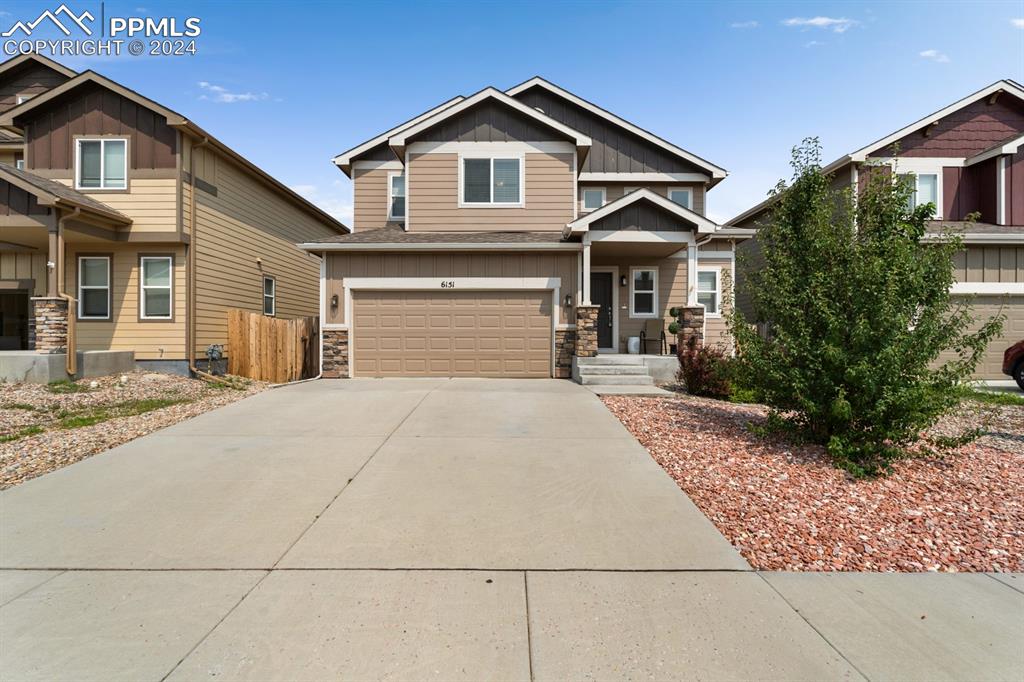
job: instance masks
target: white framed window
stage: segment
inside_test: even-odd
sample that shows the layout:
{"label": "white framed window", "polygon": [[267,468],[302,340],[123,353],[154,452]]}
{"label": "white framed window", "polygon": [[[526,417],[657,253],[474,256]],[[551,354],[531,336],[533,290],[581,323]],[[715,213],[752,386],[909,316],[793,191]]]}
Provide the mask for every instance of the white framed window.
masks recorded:
{"label": "white framed window", "polygon": [[140,318],[144,320],[173,320],[173,256],[140,256]]}
{"label": "white framed window", "polygon": [[94,139],[78,138],[76,142],[76,189],[127,189],[127,140],[122,138],[106,138]]}
{"label": "white framed window", "polygon": [[672,201],[688,209],[692,210],[692,189],[687,187],[669,187],[667,193],[668,198]]}
{"label": "white framed window", "polygon": [[584,211],[592,211],[601,208],[606,202],[606,188],[602,187],[588,187],[582,189],[582,207]]}
{"label": "white framed window", "polygon": [[721,317],[721,268],[699,267],[697,271],[696,296],[698,304],[704,306],[706,317]]}
{"label": "white framed window", "polygon": [[935,173],[917,173],[915,174],[899,174],[898,178],[910,186],[912,193],[908,200],[908,207],[912,209],[931,202],[935,207],[936,217],[941,214],[939,199],[939,175]]}
{"label": "white framed window", "polygon": [[511,157],[460,157],[459,178],[459,207],[524,207],[525,164],[523,156]]}
{"label": "white framed window", "polygon": [[110,269],[111,260],[109,256],[78,256],[78,318],[85,320],[110,320],[111,304]]}
{"label": "white framed window", "polygon": [[388,220],[393,221],[404,221],[405,217],[406,191],[405,177],[403,172],[388,172]]}
{"label": "white framed window", "polygon": [[263,314],[269,316],[276,316],[276,279],[272,276],[263,276]]}
{"label": "white framed window", "polygon": [[623,189],[623,194],[624,196],[630,194],[640,188],[636,186],[625,186]]}
{"label": "white framed window", "polygon": [[651,268],[633,267],[631,271],[630,296],[630,318],[653,318],[658,316],[657,286],[658,272],[657,268]]}
{"label": "white framed window", "polygon": [[25,160],[22,158],[18,158],[20,159],[16,159],[15,164],[16,168],[20,170],[24,170],[25,168]]}
{"label": "white framed window", "polygon": [[19,105],[32,98],[35,95],[29,94],[20,94],[16,96],[16,104]]}

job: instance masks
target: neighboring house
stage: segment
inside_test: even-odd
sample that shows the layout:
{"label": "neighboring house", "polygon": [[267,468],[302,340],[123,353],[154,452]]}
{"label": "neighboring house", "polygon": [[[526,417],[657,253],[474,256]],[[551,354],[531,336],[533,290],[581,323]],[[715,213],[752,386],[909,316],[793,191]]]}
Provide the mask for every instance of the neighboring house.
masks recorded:
{"label": "neighboring house", "polygon": [[[951,228],[963,234],[966,249],[957,256],[955,294],[973,295],[976,316],[987,318],[1001,311],[1008,316],[1002,336],[992,341],[976,374],[976,379],[1007,379],[1001,372],[1003,350],[1024,337],[1024,88],[1012,80],[1001,80],[877,141],[830,163],[823,169],[834,176],[834,187],[864,188],[869,171],[913,175],[916,204],[933,203],[936,208],[935,229]],[[776,199],[769,199],[733,218],[729,225],[755,229],[766,217]],[[737,274],[737,307],[751,320],[754,315],[742,268]],[[738,251],[748,253],[751,267],[759,267],[757,238],[745,242]],[[966,220],[974,212],[980,215],[974,223]]]}
{"label": "neighboring house", "polygon": [[207,345],[227,343],[226,310],[234,307],[281,317],[317,315],[320,259],[295,247],[295,243],[347,233],[347,228],[305,200],[183,116],[92,71],[76,73],[48,59],[24,54],[0,65],[0,179],[0,350],[34,350],[44,354],[66,351],[70,313],[72,343],[76,351],[119,351],[139,363],[175,372],[204,361]]}
{"label": "neighboring house", "polygon": [[302,244],[303,249],[323,255],[324,376],[458,376],[569,377],[574,357],[626,352],[628,339],[647,331],[655,338],[646,350],[659,353],[658,337],[671,321],[670,308],[687,308],[691,326],[713,343],[728,341],[721,313],[730,305],[722,287],[731,272],[735,242],[751,232],[723,228],[706,217],[707,193],[727,175],[723,169],[543,79],[534,78],[505,92],[489,87],[473,95],[450,100],[337,156],[334,161],[354,182],[354,232]]}

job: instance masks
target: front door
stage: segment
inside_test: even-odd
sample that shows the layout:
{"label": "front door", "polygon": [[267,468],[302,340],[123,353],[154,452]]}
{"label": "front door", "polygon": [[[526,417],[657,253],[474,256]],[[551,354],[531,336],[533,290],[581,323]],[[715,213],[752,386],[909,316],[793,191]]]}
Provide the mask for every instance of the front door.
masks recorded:
{"label": "front door", "polygon": [[613,275],[609,272],[591,272],[591,304],[599,306],[597,322],[598,348],[613,348],[613,313],[612,306],[613,284]]}
{"label": "front door", "polygon": [[27,291],[21,290],[1,290],[0,295],[0,350],[28,350],[28,312],[29,296]]}

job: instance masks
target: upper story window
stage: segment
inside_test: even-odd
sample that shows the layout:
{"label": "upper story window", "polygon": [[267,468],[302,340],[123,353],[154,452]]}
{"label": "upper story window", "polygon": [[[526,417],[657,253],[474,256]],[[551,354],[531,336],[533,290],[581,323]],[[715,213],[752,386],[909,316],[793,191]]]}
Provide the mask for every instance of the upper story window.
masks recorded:
{"label": "upper story window", "polygon": [[110,318],[111,298],[110,276],[111,260],[109,256],[80,256],[78,260],[78,319],[89,319],[104,320]]}
{"label": "upper story window", "polygon": [[678,187],[670,187],[668,190],[668,198],[672,201],[688,209],[692,210],[692,191],[690,188]]}
{"label": "upper story window", "polygon": [[460,206],[487,207],[521,207],[523,203],[524,166],[522,158],[511,158],[492,157],[488,158],[462,158],[460,171]]}
{"label": "upper story window", "polygon": [[939,199],[938,195],[939,189],[938,174],[921,173],[923,174],[898,174],[899,178],[910,186],[912,193],[908,201],[908,207],[912,210],[918,206],[931,203],[935,206],[937,215],[939,211]]}
{"label": "upper story window", "polygon": [[715,317],[721,316],[720,304],[721,294],[721,278],[719,269],[697,269],[697,302],[705,307],[705,315]]}
{"label": "upper story window", "polygon": [[25,159],[19,156],[15,160],[15,167],[20,170],[25,170]]}
{"label": "upper story window", "polygon": [[268,316],[276,316],[276,281],[274,277],[270,276],[263,276],[263,313]]}
{"label": "upper story window", "polygon": [[388,174],[388,204],[389,208],[388,219],[394,221],[403,221],[405,217],[406,189],[404,173],[396,172]]}
{"label": "upper story window", "polygon": [[89,139],[79,138],[77,142],[76,165],[76,189],[125,189],[127,185],[127,140],[115,138]]}
{"label": "upper story window", "polygon": [[606,202],[606,189],[602,187],[596,188],[584,188],[582,194],[582,199],[583,209],[587,211],[592,211],[601,208]]}
{"label": "upper story window", "polygon": [[640,317],[657,317],[657,282],[658,270],[654,268],[633,268],[631,272],[630,311],[630,316],[635,318]]}

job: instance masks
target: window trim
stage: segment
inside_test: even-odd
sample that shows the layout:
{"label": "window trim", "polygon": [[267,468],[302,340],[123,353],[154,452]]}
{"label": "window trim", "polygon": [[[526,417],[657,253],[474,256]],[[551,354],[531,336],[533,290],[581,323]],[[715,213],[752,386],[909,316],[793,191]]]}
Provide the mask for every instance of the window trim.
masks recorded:
{"label": "window trim", "polygon": [[[693,211],[694,201],[694,192],[692,187],[686,186],[669,186],[666,191],[666,198],[678,205],[682,206],[688,210]],[[686,192],[688,199],[688,205],[683,205],[673,201],[672,197],[672,193],[677,191]]]}
{"label": "window trim", "polygon": [[[74,186],[76,190],[87,192],[125,192],[129,191],[130,147],[129,137],[117,135],[102,136],[78,136],[74,137],[75,151]],[[107,187],[103,185],[105,181],[105,144],[110,141],[123,141],[125,146],[125,162],[124,187]],[[81,146],[83,142],[101,142],[100,165],[100,187],[82,187],[81,182]]]}
{"label": "window trim", "polygon": [[[112,270],[113,254],[107,253],[81,253],[76,255],[76,293],[77,297],[76,314],[76,320],[85,322],[94,321],[110,321],[112,317],[112,284],[113,274]],[[92,285],[87,286],[88,289],[107,289],[107,314],[103,316],[87,316],[83,314],[83,308],[84,298],[82,294],[83,287],[82,282],[82,263],[83,259],[102,259],[106,261],[107,267],[107,287],[99,287]]]}
{"label": "window trim", "polygon": [[[457,199],[459,208],[483,208],[487,209],[498,208],[526,208],[525,192],[525,154],[521,152],[512,152],[508,153],[458,153],[458,195]],[[491,202],[464,202],[464,170],[465,160],[485,159],[490,161],[490,180],[489,187]],[[516,158],[519,162],[519,201],[497,203],[493,202],[494,184],[494,160],[511,160]]]}
{"label": "window trim", "polygon": [[912,175],[914,179],[913,195],[914,201],[914,208],[916,209],[918,205],[916,197],[919,192],[919,180],[922,175],[928,175],[936,177],[936,191],[935,212],[932,220],[943,220],[943,199],[942,186],[944,173],[942,167],[937,169],[913,170],[907,170],[903,172],[897,172],[893,174],[897,180]]}
{"label": "window trim", "polygon": [[[174,296],[175,262],[174,254],[168,253],[140,253],[138,257],[138,292],[139,304],[138,317],[139,321],[154,322],[173,322],[175,318],[175,300]],[[169,273],[170,277],[168,286],[145,286],[144,281],[144,263],[148,260],[168,260],[170,264]],[[169,316],[152,316],[146,314],[145,305],[145,289],[164,289],[169,290]]]}
{"label": "window trim", "polygon": [[[630,269],[629,292],[629,315],[631,319],[655,319],[661,316],[659,312],[658,288],[659,286],[659,266],[632,266]],[[635,293],[649,293],[645,291],[637,292],[635,288],[635,273],[645,271],[653,273],[653,288],[651,292],[653,295],[652,313],[638,313],[635,309]]]}
{"label": "window trim", "polygon": [[406,201],[406,212],[407,214],[408,196],[408,188],[405,177],[404,171],[400,171],[396,170],[387,172],[387,202],[388,200],[387,219],[390,222],[405,222],[406,217],[404,213],[402,216],[395,216],[392,214],[393,202],[393,177],[402,177],[404,189],[405,193],[403,197]]}
{"label": "window trim", "polygon": [[[276,317],[276,297],[277,293],[276,280],[276,276],[263,274],[261,278],[261,298],[262,302],[261,311],[264,316],[272,317]],[[266,312],[266,302],[268,297],[266,293],[266,283],[269,279],[273,284],[273,292],[270,296],[272,307],[272,311],[269,313]]]}
{"label": "window trim", "polygon": [[[714,293],[716,298],[716,312],[710,314],[705,307],[705,318],[721,318],[723,314],[722,271],[722,266],[698,265],[696,269],[696,275],[694,281],[694,300],[699,306],[699,294],[704,293]],[[700,276],[701,272],[712,272],[715,276],[715,288],[713,291],[700,289]]]}
{"label": "window trim", "polygon": [[[592,212],[604,206],[608,203],[607,198],[607,188],[603,186],[581,186],[580,207],[580,211],[584,213]],[[587,208],[585,201],[585,196],[588,191],[599,191],[601,194],[601,199],[600,206],[593,208]]]}
{"label": "window trim", "polygon": [[19,159],[15,159],[15,168],[19,170],[25,170],[25,161],[24,157]]}

